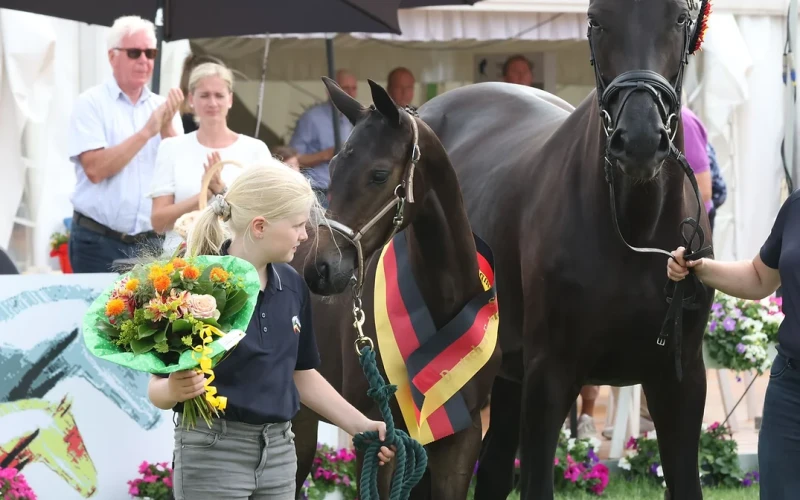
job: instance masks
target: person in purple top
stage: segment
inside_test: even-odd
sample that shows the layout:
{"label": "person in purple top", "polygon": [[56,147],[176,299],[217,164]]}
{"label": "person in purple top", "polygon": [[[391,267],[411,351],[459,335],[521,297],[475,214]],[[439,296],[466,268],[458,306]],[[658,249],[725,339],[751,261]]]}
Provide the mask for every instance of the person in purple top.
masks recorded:
{"label": "person in purple top", "polygon": [[710,164],[707,148],[707,133],[701,121],[688,107],[684,106],[681,112],[684,136],[684,154],[690,167],[695,175],[700,193],[707,212],[713,210]]}

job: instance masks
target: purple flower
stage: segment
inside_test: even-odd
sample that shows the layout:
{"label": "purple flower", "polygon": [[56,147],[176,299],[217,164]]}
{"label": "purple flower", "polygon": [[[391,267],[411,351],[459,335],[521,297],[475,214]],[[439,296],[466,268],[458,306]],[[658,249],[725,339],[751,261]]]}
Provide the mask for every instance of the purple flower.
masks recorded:
{"label": "purple flower", "polygon": [[599,458],[596,454],[593,448],[589,448],[587,452],[587,457],[590,459],[592,463],[596,463],[599,462]]}
{"label": "purple flower", "polygon": [[751,486],[752,485],[752,481],[747,477],[745,477],[742,481],[742,486],[747,487]]}
{"label": "purple flower", "polygon": [[709,324],[709,331],[715,331],[717,327],[717,322],[718,321],[714,320]]}
{"label": "purple flower", "polygon": [[731,317],[735,318],[737,319],[741,317],[741,310],[738,308],[734,308],[731,313]]}
{"label": "purple flower", "polygon": [[659,465],[658,463],[653,463],[650,468],[650,472],[654,475],[657,475],[657,472]]}
{"label": "purple flower", "polygon": [[715,311],[719,311],[722,307],[722,304],[720,303],[713,303],[711,310],[717,312]]}
{"label": "purple flower", "polygon": [[728,332],[734,331],[734,330],[736,326],[736,320],[731,317],[727,317],[723,322],[724,329]]}
{"label": "purple flower", "polygon": [[738,343],[736,347],[736,351],[740,354],[744,354],[745,353],[747,349],[745,345],[741,343]]}

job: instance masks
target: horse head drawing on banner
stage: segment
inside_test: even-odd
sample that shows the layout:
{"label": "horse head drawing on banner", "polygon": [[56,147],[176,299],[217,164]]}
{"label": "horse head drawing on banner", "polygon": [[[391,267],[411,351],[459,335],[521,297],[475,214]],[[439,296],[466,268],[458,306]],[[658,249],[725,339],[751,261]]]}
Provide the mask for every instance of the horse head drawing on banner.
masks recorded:
{"label": "horse head drawing on banner", "polygon": [[4,403],[0,403],[0,467],[13,467],[19,470],[32,463],[42,463],[54,472],[85,498],[89,498],[95,493],[97,486],[97,474],[95,466],[86,448],[82,436],[71,412],[72,402],[70,397],[66,396],[57,404],[41,399],[30,399]]}
{"label": "horse head drawing on banner", "polygon": [[[103,394],[145,430],[151,429],[160,422],[161,412],[150,403],[146,395],[149,376],[94,357],[89,353],[80,337],[80,329],[76,328],[65,331],[58,331],[54,328],[53,333],[31,348],[20,349],[14,345],[15,328],[5,328],[0,331],[0,370],[5,375],[0,381],[0,402],[43,397],[64,378],[82,377]],[[8,322],[13,324],[17,316],[32,307],[67,300],[77,300],[90,304],[99,293],[90,287],[75,285],[54,285],[31,291],[24,291],[0,302],[0,323]]]}

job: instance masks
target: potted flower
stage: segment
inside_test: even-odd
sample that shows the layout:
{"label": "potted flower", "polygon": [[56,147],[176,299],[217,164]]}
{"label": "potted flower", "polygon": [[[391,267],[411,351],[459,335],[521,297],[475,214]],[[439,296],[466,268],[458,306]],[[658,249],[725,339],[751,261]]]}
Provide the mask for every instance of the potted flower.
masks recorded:
{"label": "potted flower", "polygon": [[316,453],[313,463],[311,474],[304,484],[302,499],[307,500],[353,500],[357,499],[356,460],[355,454],[351,449],[344,448],[337,450],[327,445],[318,444]]}
{"label": "potted flower", "polygon": [[51,235],[50,244],[51,249],[50,254],[51,257],[58,257],[60,266],[63,273],[72,273],[72,269],[70,264],[68,251],[69,231],[65,233],[56,232]]}
{"label": "potted flower", "polygon": [[173,470],[168,466],[167,462],[155,463],[151,464],[145,461],[139,465],[138,471],[141,477],[128,481],[129,493],[132,497],[153,500],[173,500]]}
{"label": "potted flower", "polygon": [[6,468],[0,467],[0,497],[4,500],[36,500],[36,495],[30,488],[24,476],[15,468]]}
{"label": "potted flower", "polygon": [[[736,441],[732,438],[728,429],[716,422],[710,425],[703,424],[699,443],[698,458],[701,484],[705,487],[715,487],[719,486],[730,487],[750,487],[759,480],[758,472],[754,471],[744,473],[740,467]],[[628,479],[645,478],[666,486],[660,459],[658,444],[655,431],[651,431],[639,439],[631,437],[626,446],[626,456],[620,459],[618,465]]]}
{"label": "potted flower", "polygon": [[717,291],[704,337],[703,354],[706,368],[715,369],[729,369],[737,371],[755,371],[760,375],[769,369],[775,356],[778,330],[784,316],[781,309],[782,298],[771,296],[759,301],[738,299]]}

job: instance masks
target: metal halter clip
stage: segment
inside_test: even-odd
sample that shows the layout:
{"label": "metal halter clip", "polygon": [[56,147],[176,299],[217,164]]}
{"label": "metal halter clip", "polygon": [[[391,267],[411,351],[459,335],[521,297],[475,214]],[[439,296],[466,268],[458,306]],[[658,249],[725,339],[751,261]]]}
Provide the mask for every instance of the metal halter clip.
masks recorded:
{"label": "metal halter clip", "polygon": [[371,338],[367,337],[363,333],[362,327],[365,322],[365,315],[363,311],[360,307],[356,306],[353,310],[355,320],[353,326],[358,330],[357,338],[354,343],[355,351],[360,357],[362,354],[359,346],[369,346],[371,350],[374,350],[374,344]]}

